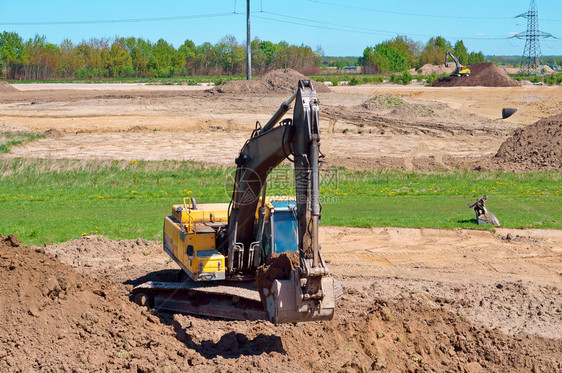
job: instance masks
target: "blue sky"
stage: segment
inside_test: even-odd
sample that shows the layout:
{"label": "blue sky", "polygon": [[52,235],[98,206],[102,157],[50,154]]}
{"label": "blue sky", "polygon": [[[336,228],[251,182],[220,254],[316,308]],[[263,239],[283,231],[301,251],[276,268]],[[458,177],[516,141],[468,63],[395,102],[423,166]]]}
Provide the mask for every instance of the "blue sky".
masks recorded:
{"label": "blue sky", "polygon": [[[432,35],[441,35],[453,42],[462,38],[469,50],[481,51],[488,55],[521,55],[525,40],[501,39],[526,29],[526,20],[514,16],[527,11],[530,0],[473,0],[469,1],[415,0],[390,1],[370,0],[251,0],[252,17],[251,21],[252,37],[278,42],[284,40],[290,43],[310,45],[314,49],[321,45],[326,55],[362,55],[364,49],[399,34],[405,34],[417,41],[426,42]],[[163,38],[177,47],[187,38],[198,44],[208,41],[214,44],[226,35],[234,35],[240,43],[246,40],[246,0],[212,0],[204,1],[182,0],[152,1],[140,0],[74,0],[12,1],[0,0],[0,31],[15,31],[26,39],[38,34],[45,35],[51,43],[60,43],[65,37],[77,42],[94,37],[134,36],[146,38],[154,41]],[[561,38],[540,40],[543,55],[562,54],[562,0],[537,0],[541,30]],[[103,20],[113,21],[127,19],[131,22],[94,23]]]}

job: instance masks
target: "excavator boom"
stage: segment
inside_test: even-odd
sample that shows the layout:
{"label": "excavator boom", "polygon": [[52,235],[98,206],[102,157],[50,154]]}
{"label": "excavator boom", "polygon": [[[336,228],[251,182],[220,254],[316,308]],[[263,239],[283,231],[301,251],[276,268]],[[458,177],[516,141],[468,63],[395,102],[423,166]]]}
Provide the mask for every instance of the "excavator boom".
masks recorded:
{"label": "excavator boom", "polygon": [[[264,127],[255,131],[253,137],[247,141],[236,160],[237,167],[232,202],[232,209],[228,226],[228,255],[227,266],[229,271],[253,269],[266,262],[266,256],[263,250],[262,236],[256,235],[262,222],[254,219],[261,193],[261,201],[265,200],[266,185],[269,172],[293,153],[294,161],[296,200],[297,240],[300,265],[292,271],[290,278],[274,282],[272,289],[259,289],[266,292],[262,297],[265,301],[270,319],[275,322],[293,322],[307,320],[329,319],[334,315],[333,278],[325,277],[328,273],[324,262],[321,257],[318,239],[318,224],[321,217],[319,198],[319,161],[320,151],[319,116],[318,101],[315,90],[309,80],[300,80],[296,92],[285,102]],[[276,123],[288,109],[291,101],[295,101],[293,119],[280,125]]]}
{"label": "excavator boom", "polygon": [[450,75],[459,77],[464,76],[469,76],[470,74],[470,69],[469,69],[461,64],[455,55],[448,50],[447,50],[444,63],[447,68],[448,66],[448,59],[449,55],[452,58],[456,65],[455,71]]}

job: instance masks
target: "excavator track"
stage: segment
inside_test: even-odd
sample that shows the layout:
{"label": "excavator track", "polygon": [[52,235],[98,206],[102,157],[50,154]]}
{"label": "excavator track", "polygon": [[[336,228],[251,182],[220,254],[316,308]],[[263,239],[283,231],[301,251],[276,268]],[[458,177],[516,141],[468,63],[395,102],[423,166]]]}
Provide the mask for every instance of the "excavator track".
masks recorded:
{"label": "excavator track", "polygon": [[213,284],[188,281],[181,282],[159,282],[153,281],[142,284],[134,288],[131,294],[132,299],[136,304],[169,312],[191,314],[235,320],[267,320],[266,313],[260,299],[260,296],[255,284],[241,284],[237,282],[233,284],[224,283]]}
{"label": "excavator track", "polygon": [[[260,298],[256,285],[252,282],[241,285],[238,281],[230,286],[227,282],[221,285],[195,282],[189,280],[181,282],[162,282],[152,281],[136,286],[131,293],[131,300],[140,305],[168,312],[188,314],[235,320],[246,320],[250,321],[267,320],[267,315]],[[334,279],[334,288],[336,304],[342,298],[343,290],[340,282]]]}

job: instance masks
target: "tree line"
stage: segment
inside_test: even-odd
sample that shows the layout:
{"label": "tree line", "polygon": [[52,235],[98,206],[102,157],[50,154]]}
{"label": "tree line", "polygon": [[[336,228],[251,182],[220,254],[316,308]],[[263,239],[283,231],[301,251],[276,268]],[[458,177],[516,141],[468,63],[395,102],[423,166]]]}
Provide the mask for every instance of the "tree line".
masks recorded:
{"label": "tree line", "polygon": [[411,68],[418,68],[426,64],[432,64],[436,65],[444,63],[446,52],[448,49],[456,56],[461,64],[465,65],[469,65],[474,63],[485,62],[485,57],[482,52],[468,52],[462,40],[457,41],[454,45],[441,36],[432,37],[426,44],[414,41],[406,36],[398,36],[392,39],[385,41],[374,46],[365,48],[363,55],[360,59],[360,64],[364,67],[364,71],[370,73],[379,73],[398,72],[407,70]]}
{"label": "tree line", "polygon": [[[246,72],[246,46],[238,42],[234,36],[226,36],[214,45],[208,42],[197,45],[192,40],[187,40],[177,48],[163,39],[154,42],[141,38],[127,37],[93,39],[76,43],[66,38],[59,44],[49,43],[44,35],[25,40],[15,32],[3,31],[0,35],[0,76],[8,79],[45,80],[59,78],[74,78],[81,79],[106,77],[110,78],[129,77],[155,77],[159,78],[179,76],[212,75],[240,75]],[[442,64],[447,48],[452,51],[463,65],[485,61],[482,52],[468,52],[462,41],[457,41],[454,46],[441,36],[433,37],[426,43],[416,42],[405,36],[398,36],[371,47],[367,47],[359,61],[364,73],[381,73],[400,72],[427,64]],[[254,74],[261,74],[269,70],[279,68],[293,68],[305,74],[317,73],[322,63],[321,49],[316,51],[305,45],[292,45],[285,42],[274,43],[256,38],[251,42],[252,66]],[[345,64],[347,60],[343,59],[337,63]]]}
{"label": "tree line", "polygon": [[[139,77],[162,77],[208,75],[235,75],[244,74],[246,67],[246,47],[237,42],[234,36],[226,36],[214,45],[208,42],[198,45],[187,39],[178,49],[163,39],[153,43],[148,40],[132,37],[127,38],[117,37],[113,39],[92,39],[75,44],[69,38],[57,45],[48,42],[45,36],[38,35],[25,41],[17,33],[4,31],[0,35],[0,74],[9,79],[42,80],[58,78]],[[318,68],[321,64],[321,57],[309,47],[304,45],[296,46],[283,41],[276,43],[256,39],[251,42],[252,56],[252,68],[257,74],[276,68],[291,68],[303,71]]]}

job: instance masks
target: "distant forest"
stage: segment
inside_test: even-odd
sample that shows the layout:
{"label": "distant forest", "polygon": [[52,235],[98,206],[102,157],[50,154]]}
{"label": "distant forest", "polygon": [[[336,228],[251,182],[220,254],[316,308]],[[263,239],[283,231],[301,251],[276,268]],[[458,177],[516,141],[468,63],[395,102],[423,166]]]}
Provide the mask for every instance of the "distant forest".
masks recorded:
{"label": "distant forest", "polygon": [[[8,79],[43,80],[58,78],[139,77],[161,77],[208,75],[235,75],[244,74],[246,67],[246,47],[237,42],[233,36],[226,36],[216,44],[206,43],[195,45],[191,40],[187,40],[177,49],[162,38],[155,43],[136,37],[108,39],[92,39],[75,44],[68,39],[57,45],[48,42],[45,36],[37,36],[25,41],[15,32],[3,32],[0,36],[0,73]],[[252,54],[252,68],[258,73],[277,68],[291,68],[305,71],[316,72],[321,63],[321,57],[308,46],[291,45],[285,42],[274,43],[255,39],[251,42]]]}
{"label": "distant forest", "polygon": [[[508,65],[519,66],[521,58],[521,56],[489,56],[486,58],[489,62],[493,62],[499,65]],[[562,66],[562,56],[543,56],[541,60],[542,64],[549,65],[557,65]]]}
{"label": "distant forest", "polygon": [[481,62],[485,62],[485,58],[482,52],[468,51],[462,40],[458,40],[454,45],[443,37],[439,36],[430,38],[428,42],[424,44],[413,40],[405,36],[397,36],[394,38],[383,42],[372,47],[367,47],[359,61],[360,65],[364,66],[364,72],[369,73],[386,73],[407,70],[411,68],[417,68],[427,64],[443,64],[447,50],[450,50],[458,59],[461,64],[466,65]]}
{"label": "distant forest", "polygon": [[[231,36],[226,36],[214,44],[207,42],[197,46],[192,40],[187,40],[177,48],[163,39],[153,42],[141,38],[127,37],[92,39],[75,43],[67,39],[58,44],[49,43],[44,35],[25,40],[15,32],[3,31],[0,35],[0,78],[30,80],[147,77],[157,78],[208,75],[243,75],[246,68],[246,46]],[[255,39],[251,42],[253,74],[261,74],[271,69],[284,68],[293,68],[305,74],[317,74],[323,64],[340,68],[347,66],[363,66],[363,73],[385,73],[400,72],[428,64],[442,64],[447,50],[451,50],[463,65],[487,60],[501,64],[518,64],[518,57],[485,57],[482,52],[468,51],[461,39],[453,44],[440,36],[430,38],[426,44],[403,36],[398,36],[373,46],[367,46],[361,57],[324,57],[320,47],[317,51],[306,45],[292,45],[283,41],[276,43]],[[546,64],[562,64],[562,57],[545,57]]]}

